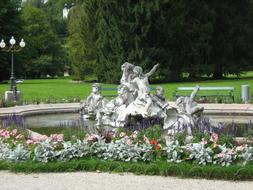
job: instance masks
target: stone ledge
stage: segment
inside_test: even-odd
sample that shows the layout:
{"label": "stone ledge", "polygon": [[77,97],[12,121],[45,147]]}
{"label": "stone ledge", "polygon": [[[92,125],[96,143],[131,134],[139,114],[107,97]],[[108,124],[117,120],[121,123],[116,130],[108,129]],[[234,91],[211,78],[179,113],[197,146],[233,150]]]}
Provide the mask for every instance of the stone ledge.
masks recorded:
{"label": "stone ledge", "polygon": [[[78,112],[80,103],[63,103],[61,104],[47,104],[31,105],[19,106],[4,108],[0,108],[0,117],[2,117],[13,114],[22,115],[37,115],[41,114],[58,113],[73,113]],[[205,113],[209,115],[236,115],[253,116],[253,105],[251,104],[199,104],[199,105],[204,107],[205,109],[204,113]],[[175,107],[175,102],[170,102],[171,106]]]}
{"label": "stone ledge", "polygon": [[19,106],[4,108],[0,108],[0,117],[2,117],[13,114],[20,115],[35,115],[53,113],[71,113],[78,112],[79,106],[81,104],[77,103],[67,103],[65,104],[47,104],[31,105]]}

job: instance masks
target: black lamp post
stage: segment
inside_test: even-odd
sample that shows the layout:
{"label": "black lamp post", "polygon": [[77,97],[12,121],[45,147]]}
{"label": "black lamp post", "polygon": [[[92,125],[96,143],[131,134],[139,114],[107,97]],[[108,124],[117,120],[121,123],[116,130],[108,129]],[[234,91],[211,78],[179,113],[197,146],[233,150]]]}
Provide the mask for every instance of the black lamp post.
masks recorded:
{"label": "black lamp post", "polygon": [[0,49],[1,47],[3,51],[11,53],[11,75],[10,80],[11,84],[10,87],[10,91],[12,91],[13,95],[13,101],[17,102],[17,89],[15,76],[14,71],[14,53],[21,51],[21,49],[25,47],[25,43],[23,39],[22,38],[20,42],[18,47],[16,44],[15,46],[16,42],[16,41],[13,36],[12,36],[9,42],[11,44],[8,46],[7,47],[3,39],[1,40],[0,45]]}

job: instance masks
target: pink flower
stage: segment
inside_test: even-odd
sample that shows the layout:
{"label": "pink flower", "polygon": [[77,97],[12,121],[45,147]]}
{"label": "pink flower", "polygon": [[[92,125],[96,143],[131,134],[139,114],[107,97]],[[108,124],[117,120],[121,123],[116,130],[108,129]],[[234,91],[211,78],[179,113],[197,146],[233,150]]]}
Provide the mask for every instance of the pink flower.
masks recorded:
{"label": "pink flower", "polygon": [[211,141],[216,143],[217,141],[218,143],[218,134],[214,133],[212,133],[210,140]]}
{"label": "pink flower", "polygon": [[127,142],[128,145],[131,145],[132,144],[132,140],[130,139],[128,139]]}
{"label": "pink flower", "polygon": [[230,149],[232,150],[229,150],[228,154],[233,155],[235,154],[235,150],[234,149]]}
{"label": "pink flower", "polygon": [[86,141],[90,143],[96,142],[98,140],[96,136],[94,135],[86,135]]}
{"label": "pink flower", "polygon": [[41,135],[39,138],[40,141],[44,141],[48,139],[48,136],[46,135]]}
{"label": "pink flower", "polygon": [[62,134],[53,134],[50,136],[53,141],[59,142],[63,142],[64,140],[64,135]]}
{"label": "pink flower", "polygon": [[10,138],[10,134],[9,131],[5,130],[4,133],[3,131],[1,135],[6,139]]}
{"label": "pink flower", "polygon": [[19,139],[23,138],[23,135],[19,134],[14,138]]}
{"label": "pink flower", "polygon": [[25,142],[29,145],[30,144],[34,144],[35,142],[33,140],[29,139]]}
{"label": "pink flower", "polygon": [[149,140],[144,134],[143,139],[146,143],[149,143]]}
{"label": "pink flower", "polygon": [[134,139],[138,138],[137,137],[137,134],[133,133],[132,135],[131,133],[131,138]]}
{"label": "pink flower", "polygon": [[202,138],[201,142],[199,142],[203,145],[207,144],[207,140],[206,142],[205,138]]}
{"label": "pink flower", "polygon": [[17,133],[17,129],[13,129],[11,133],[11,134],[15,136]]}
{"label": "pink flower", "polygon": [[40,135],[31,139],[36,143],[36,142],[40,142],[44,141],[48,139],[48,136],[44,135]]}
{"label": "pink flower", "polygon": [[223,158],[225,156],[224,152],[222,152],[217,155],[219,158]]}

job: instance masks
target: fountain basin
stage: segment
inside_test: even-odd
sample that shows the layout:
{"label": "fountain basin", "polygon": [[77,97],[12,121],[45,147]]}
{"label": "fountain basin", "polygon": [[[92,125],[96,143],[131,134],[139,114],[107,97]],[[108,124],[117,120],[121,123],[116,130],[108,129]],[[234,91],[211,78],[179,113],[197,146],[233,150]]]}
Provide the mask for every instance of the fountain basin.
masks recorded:
{"label": "fountain basin", "polygon": [[[50,113],[77,113],[79,109],[80,104],[78,103],[64,103],[60,104],[47,104],[31,105],[19,106],[4,108],[0,108],[0,117],[11,115],[11,114],[22,115],[26,116],[27,115],[34,115]],[[226,115],[251,116],[253,119],[253,104],[198,104],[206,109],[203,112],[209,115]],[[172,107],[175,107],[175,102],[169,102]]]}
{"label": "fountain basin", "polygon": [[[35,127],[38,126],[44,126],[49,127],[59,126],[70,123],[75,122],[80,122],[79,109],[80,103],[66,103],[64,104],[46,104],[32,105],[18,106],[6,108],[0,108],[0,119],[7,116],[11,115],[15,115],[24,116],[25,118],[26,125]],[[216,122],[228,122],[243,123],[247,123],[251,120],[253,120],[253,104],[199,104],[205,108],[204,114],[209,117]],[[175,102],[170,102],[170,106],[175,106]]]}

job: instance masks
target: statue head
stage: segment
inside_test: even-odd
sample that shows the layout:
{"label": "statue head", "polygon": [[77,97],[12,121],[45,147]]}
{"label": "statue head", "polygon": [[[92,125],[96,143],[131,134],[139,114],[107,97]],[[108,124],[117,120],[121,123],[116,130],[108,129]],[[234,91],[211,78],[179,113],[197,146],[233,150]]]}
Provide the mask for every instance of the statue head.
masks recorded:
{"label": "statue head", "polygon": [[156,94],[159,96],[164,96],[164,91],[163,87],[159,86],[157,86],[156,89]]}
{"label": "statue head", "polygon": [[93,83],[92,86],[92,93],[98,94],[99,92],[100,94],[101,87],[99,83]]}
{"label": "statue head", "polygon": [[122,85],[122,84],[118,86],[118,92],[117,90],[118,94],[119,95],[123,95],[129,92],[129,88],[125,85]]}
{"label": "statue head", "polygon": [[121,65],[121,70],[123,71],[127,70],[127,71],[131,69],[133,69],[134,65],[128,62],[125,62],[125,63]]}
{"label": "statue head", "polygon": [[143,69],[139,66],[135,66],[133,70],[135,76],[138,76],[143,74]]}

